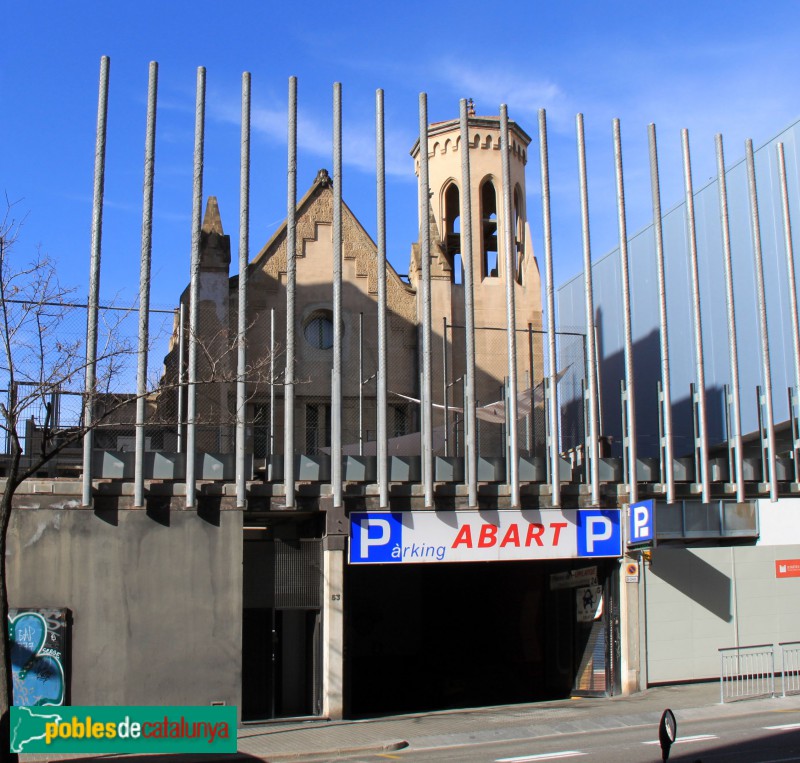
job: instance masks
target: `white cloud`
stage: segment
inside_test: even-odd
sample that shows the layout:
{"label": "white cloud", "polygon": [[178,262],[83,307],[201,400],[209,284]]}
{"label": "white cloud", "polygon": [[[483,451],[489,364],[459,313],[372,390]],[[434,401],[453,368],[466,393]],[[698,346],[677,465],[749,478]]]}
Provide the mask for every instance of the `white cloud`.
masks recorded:
{"label": "white cloud", "polygon": [[[349,119],[343,115],[342,160],[344,165],[369,173],[375,173],[375,148],[376,142],[374,120]],[[330,118],[325,122],[299,109],[297,119],[297,131],[298,151],[325,159],[330,162],[332,158],[332,128]],[[412,180],[413,174],[408,153],[414,139],[388,124],[384,130],[386,173],[399,179]],[[251,109],[251,123],[253,132],[261,135],[275,145],[286,146],[288,134],[287,114],[285,109],[256,106]],[[215,108],[214,117],[225,122],[240,124],[240,110],[238,106],[224,105]]]}

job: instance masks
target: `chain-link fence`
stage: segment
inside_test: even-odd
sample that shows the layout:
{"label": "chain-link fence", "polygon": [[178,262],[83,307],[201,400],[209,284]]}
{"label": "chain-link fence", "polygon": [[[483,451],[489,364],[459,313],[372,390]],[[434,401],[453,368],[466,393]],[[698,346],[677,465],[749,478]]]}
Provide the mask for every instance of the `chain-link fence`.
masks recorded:
{"label": "chain-link fence", "polygon": [[[505,328],[477,326],[475,330],[475,344],[477,427],[476,438],[479,457],[501,457],[505,455],[508,419],[506,414],[509,370],[508,357],[508,334]],[[517,432],[520,454],[530,457],[544,456],[546,447],[545,378],[551,375],[547,352],[548,332],[530,327],[516,330]],[[464,326],[446,324],[445,329],[446,340],[434,355],[439,364],[438,386],[434,388],[434,401],[443,400],[448,412],[446,421],[443,408],[438,418],[449,434],[445,443],[449,448],[449,455],[464,455],[464,411],[465,345],[466,339]],[[576,386],[579,390],[584,376],[585,336],[577,332],[556,331],[559,382],[556,390],[560,400],[573,401],[572,389]],[[572,405],[562,410],[560,425],[561,450],[565,450],[582,442],[583,430],[582,401],[578,395],[579,406]]]}
{"label": "chain-link fence", "polygon": [[[3,455],[11,454],[14,439],[19,442],[24,466],[34,463],[44,453],[60,448],[56,462],[48,468],[79,463],[83,442],[76,435],[82,425],[86,371],[87,306],[83,304],[32,302],[5,300],[4,307],[9,327],[8,340],[0,368],[0,398],[9,414],[3,421]],[[96,379],[96,414],[95,447],[116,450],[132,450],[134,441],[139,319],[138,309],[103,305],[98,311]],[[148,390],[156,389],[163,373],[163,364],[174,322],[174,311],[153,309],[149,312]],[[159,438],[160,424],[154,420],[151,440]]]}
{"label": "chain-link fence", "polygon": [[[144,405],[145,450],[180,453],[186,450],[187,423],[193,415],[197,451],[226,455],[235,451],[238,352],[233,309],[226,305],[201,308],[197,323],[194,412],[190,411],[190,331],[188,309],[150,310],[147,387]],[[56,305],[43,312],[16,337],[10,366],[0,377],[0,393],[17,420],[17,434],[25,457],[32,458],[64,437],[75,440],[58,455],[57,470],[81,465],[82,441],[74,436],[82,422],[85,381],[85,344],[87,309],[85,305]],[[105,306],[99,312],[95,449],[110,451],[131,451],[135,448],[139,310]],[[264,468],[272,457],[284,454],[285,313],[257,306],[252,309],[247,329],[245,430],[247,450]],[[323,461],[331,454],[332,430],[333,317],[329,308],[313,307],[296,316],[294,452]],[[375,302],[365,300],[363,312],[345,311],[342,318],[342,440],[344,455],[375,456],[377,436],[378,327]],[[388,319],[387,425],[390,456],[420,455],[421,331],[417,325],[390,312]],[[465,451],[465,405],[466,339],[464,327],[443,321],[432,332],[431,361],[434,455],[462,457]],[[478,455],[484,457],[504,457],[507,436],[508,338],[504,328],[476,327],[475,344]],[[546,454],[545,379],[551,373],[547,360],[547,333],[529,326],[516,331],[518,438],[521,455],[532,457]],[[583,395],[585,337],[580,332],[558,331],[557,336],[560,411],[560,449],[564,451],[583,443]],[[6,431],[4,453],[11,452],[11,433]]]}

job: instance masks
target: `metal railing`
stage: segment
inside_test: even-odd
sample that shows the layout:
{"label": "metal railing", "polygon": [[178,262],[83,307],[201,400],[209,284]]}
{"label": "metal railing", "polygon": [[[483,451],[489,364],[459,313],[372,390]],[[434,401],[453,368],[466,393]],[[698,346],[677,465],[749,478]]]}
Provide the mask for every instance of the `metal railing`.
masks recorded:
{"label": "metal railing", "polygon": [[720,702],[775,696],[775,650],[773,644],[761,644],[719,649],[721,661],[720,682]]}
{"label": "metal railing", "polygon": [[780,642],[778,645],[781,651],[782,694],[784,697],[790,694],[796,694],[800,693],[800,642],[796,641],[792,642]]}

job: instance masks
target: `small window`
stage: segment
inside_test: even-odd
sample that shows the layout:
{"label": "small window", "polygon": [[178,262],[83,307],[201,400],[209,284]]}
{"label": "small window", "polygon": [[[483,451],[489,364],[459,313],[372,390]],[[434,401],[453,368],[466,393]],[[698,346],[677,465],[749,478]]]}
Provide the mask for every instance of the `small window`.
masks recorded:
{"label": "small window", "polygon": [[318,349],[330,349],[333,344],[333,319],[332,312],[327,310],[319,310],[311,314],[304,324],[304,336],[307,342]]}
{"label": "small window", "polygon": [[460,220],[460,207],[459,190],[455,183],[451,183],[447,188],[444,195],[445,237],[446,252],[452,269],[452,282],[460,285],[463,281],[461,251]]}
{"label": "small window", "polygon": [[487,179],[481,189],[481,232],[482,261],[483,278],[498,277],[497,207],[497,199],[495,189],[491,180]]}

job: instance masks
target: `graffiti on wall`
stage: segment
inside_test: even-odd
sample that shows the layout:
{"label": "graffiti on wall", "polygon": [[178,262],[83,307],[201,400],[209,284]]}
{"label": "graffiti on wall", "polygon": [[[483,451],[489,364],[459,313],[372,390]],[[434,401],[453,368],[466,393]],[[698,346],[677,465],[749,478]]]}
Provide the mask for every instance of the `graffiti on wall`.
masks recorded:
{"label": "graffiti on wall", "polygon": [[67,624],[67,609],[10,609],[8,623],[11,646],[11,659],[13,690],[13,705],[20,706],[64,705],[66,690]]}

